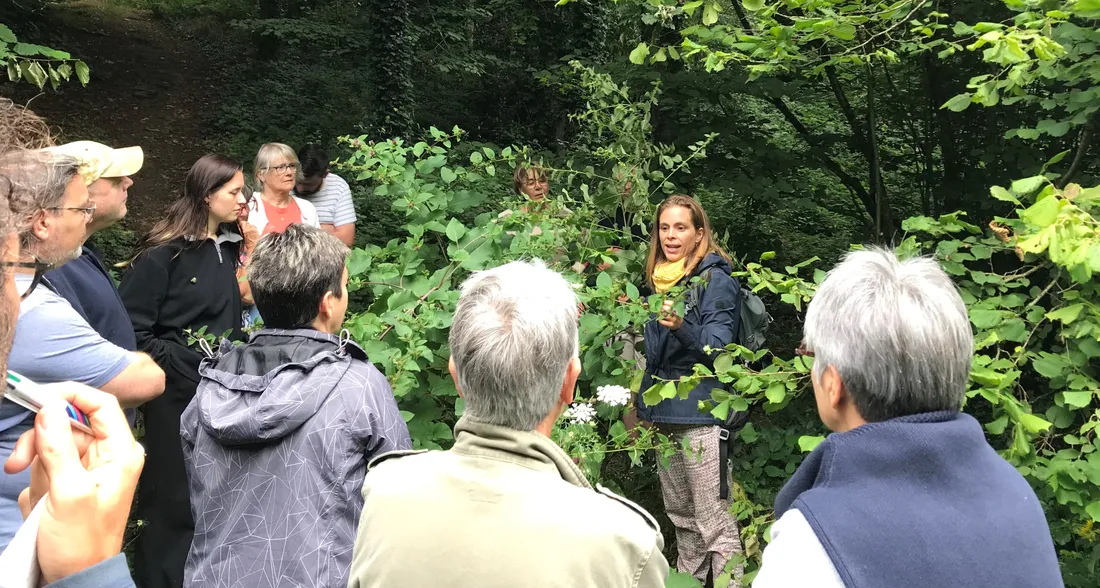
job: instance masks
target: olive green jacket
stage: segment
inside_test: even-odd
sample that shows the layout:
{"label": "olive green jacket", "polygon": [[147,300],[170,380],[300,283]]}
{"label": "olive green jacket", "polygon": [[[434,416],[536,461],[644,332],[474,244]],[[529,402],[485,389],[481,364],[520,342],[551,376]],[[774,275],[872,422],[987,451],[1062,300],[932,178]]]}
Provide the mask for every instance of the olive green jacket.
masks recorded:
{"label": "olive green jacket", "polygon": [[464,417],[455,426],[456,442],[450,451],[396,452],[375,458],[363,483],[364,505],[351,567],[349,588],[577,588],[662,588],[670,567],[662,554],[663,539],[656,521],[643,508],[606,490],[592,488],[569,456],[544,435],[476,422]]}

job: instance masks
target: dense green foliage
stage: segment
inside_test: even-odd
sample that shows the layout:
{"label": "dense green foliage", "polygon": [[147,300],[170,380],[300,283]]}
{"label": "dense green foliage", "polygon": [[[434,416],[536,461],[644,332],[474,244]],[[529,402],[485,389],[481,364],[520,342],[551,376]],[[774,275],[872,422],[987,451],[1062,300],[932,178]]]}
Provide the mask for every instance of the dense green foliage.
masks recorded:
{"label": "dense green foliage", "polygon": [[[600,386],[638,386],[640,374],[622,354],[622,333],[637,332],[649,314],[637,291],[646,244],[627,238],[621,254],[609,254],[625,237],[598,224],[621,205],[644,224],[661,197],[678,190],[700,197],[725,244],[739,258],[738,276],[762,294],[776,320],[765,351],[726,350],[709,376],[731,384],[702,410],[748,410],[752,416],[735,451],[737,502],[750,579],[766,541],[774,495],[823,434],[808,387],[808,363],[793,358],[805,306],[828,267],[854,244],[882,242],[898,245],[902,254],[934,254],[960,286],[978,337],[966,410],[984,423],[990,442],[1028,478],[1044,503],[1068,586],[1096,586],[1100,556],[1100,456],[1097,358],[1100,354],[1100,303],[1093,274],[1100,271],[1096,215],[1100,164],[1092,149],[1100,104],[1100,4],[1095,0],[584,0],[532,3],[515,0],[354,2],[350,0],[124,0],[147,8],[207,42],[213,56],[244,56],[223,63],[231,83],[215,107],[209,147],[250,162],[259,143],[320,141],[332,147],[357,198],[359,248],[350,257],[354,301],[347,326],[391,380],[418,447],[447,446],[462,404],[447,373],[446,335],[461,280],[472,271],[522,257],[541,256],[575,282],[586,309],[580,318],[584,371],[577,395],[596,409],[595,423],[564,420],[554,438],[575,456],[588,475],[661,512],[653,468],[672,447],[654,432],[633,439],[620,420],[624,409],[594,400]],[[510,189],[513,166],[534,159],[552,169],[552,206],[528,211]],[[690,379],[643,392],[667,398],[691,387]],[[0,27],[0,60],[19,52]],[[41,42],[64,47],[38,27]]]}

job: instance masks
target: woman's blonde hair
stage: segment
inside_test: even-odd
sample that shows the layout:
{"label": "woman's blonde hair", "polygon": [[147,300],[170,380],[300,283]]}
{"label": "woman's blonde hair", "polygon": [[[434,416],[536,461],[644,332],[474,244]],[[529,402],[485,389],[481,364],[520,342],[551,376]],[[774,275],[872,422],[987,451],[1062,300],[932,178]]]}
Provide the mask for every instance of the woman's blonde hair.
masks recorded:
{"label": "woman's blonde hair", "polygon": [[263,175],[281,159],[299,166],[296,172],[296,181],[301,180],[301,169],[299,160],[294,150],[288,145],[281,143],[265,143],[259,150],[254,161],[254,178],[256,182],[256,192],[263,192],[264,186]]}
{"label": "woman's blonde hair", "polygon": [[697,246],[685,255],[685,275],[690,276],[698,264],[710,253],[717,253],[729,262],[729,256],[712,236],[713,232],[708,218],[704,209],[694,198],[686,195],[673,195],[666,199],[658,206],[650,233],[650,246],[646,264],[646,280],[652,286],[652,278],[656,265],[667,260],[661,247],[660,228],[660,219],[663,212],[667,209],[673,207],[682,207],[690,210],[693,228],[702,230],[703,234]]}

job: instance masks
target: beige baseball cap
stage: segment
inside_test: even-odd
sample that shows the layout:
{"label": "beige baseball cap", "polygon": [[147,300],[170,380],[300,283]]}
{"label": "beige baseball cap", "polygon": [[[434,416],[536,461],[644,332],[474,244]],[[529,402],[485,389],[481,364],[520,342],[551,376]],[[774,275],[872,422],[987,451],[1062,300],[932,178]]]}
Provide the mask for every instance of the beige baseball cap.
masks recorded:
{"label": "beige baseball cap", "polygon": [[80,174],[89,185],[101,178],[115,178],[133,175],[141,169],[144,159],[143,148],[136,146],[116,149],[93,141],[77,141],[53,147],[47,148],[43,151],[71,156],[80,162]]}

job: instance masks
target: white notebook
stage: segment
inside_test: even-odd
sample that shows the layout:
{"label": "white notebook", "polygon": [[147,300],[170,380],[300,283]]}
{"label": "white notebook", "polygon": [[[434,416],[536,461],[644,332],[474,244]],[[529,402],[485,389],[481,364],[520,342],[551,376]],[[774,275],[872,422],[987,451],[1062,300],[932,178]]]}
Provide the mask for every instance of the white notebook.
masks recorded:
{"label": "white notebook", "polygon": [[37,535],[42,511],[45,507],[45,499],[39,501],[7,547],[0,555],[0,588],[38,588],[40,573],[37,557]]}

